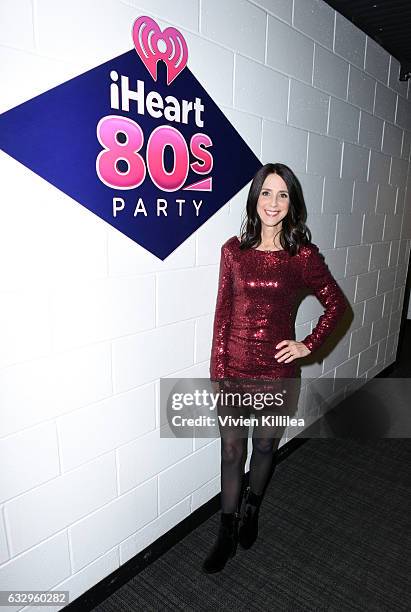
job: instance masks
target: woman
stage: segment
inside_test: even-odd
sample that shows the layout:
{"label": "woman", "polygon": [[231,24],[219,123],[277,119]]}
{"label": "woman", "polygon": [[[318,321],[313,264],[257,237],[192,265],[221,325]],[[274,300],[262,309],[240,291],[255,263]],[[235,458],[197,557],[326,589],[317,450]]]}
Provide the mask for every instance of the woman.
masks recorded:
{"label": "woman", "polygon": [[[304,357],[318,349],[337,325],[348,306],[345,297],[319,253],[318,247],[311,242],[311,232],[305,224],[307,213],[301,186],[293,171],[283,163],[265,164],[253,178],[247,198],[247,217],[244,222],[240,237],[233,236],[222,245],[218,293],[216,303],[210,364],[210,378],[215,389],[220,391],[234,383],[246,379],[270,381],[296,379],[298,370],[296,360]],[[247,437],[233,428],[226,428],[221,438],[221,511],[218,537],[203,564],[203,571],[209,573],[222,570],[229,557],[235,554],[238,540],[244,548],[249,548],[257,538],[259,509],[273,465],[273,454],[281,438],[278,434],[267,435],[267,430],[257,426],[253,432],[253,449],[250,463],[249,484],[243,496],[242,485],[244,466],[247,455]],[[313,331],[301,341],[295,341],[294,312],[300,293],[306,289],[315,294],[325,309]],[[231,410],[219,406],[219,412],[227,414]],[[245,407],[236,408],[243,414]]]}

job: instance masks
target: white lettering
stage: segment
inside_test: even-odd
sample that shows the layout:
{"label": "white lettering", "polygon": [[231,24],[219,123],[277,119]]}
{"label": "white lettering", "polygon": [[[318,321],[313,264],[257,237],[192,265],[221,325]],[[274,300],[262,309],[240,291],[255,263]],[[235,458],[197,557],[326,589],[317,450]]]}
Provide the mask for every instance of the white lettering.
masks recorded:
{"label": "white lettering", "polygon": [[140,197],[137,202],[134,212],[133,216],[136,217],[139,213],[143,212],[143,213],[146,217],[148,214],[143,201],[141,197]]}
{"label": "white lettering", "polygon": [[[147,110],[150,115],[156,118],[160,118],[162,115],[162,111],[164,107],[163,101],[160,95],[156,91],[152,91],[148,93],[146,100]],[[155,107],[159,107],[156,109]]]}
{"label": "white lettering", "polygon": [[194,102],[183,99],[180,101],[173,96],[169,95],[163,100],[161,94],[155,91],[151,91],[145,96],[145,85],[143,80],[137,80],[135,90],[130,83],[129,77],[125,75],[120,76],[120,85],[117,84],[119,77],[118,73],[113,70],[110,73],[111,84],[110,85],[110,104],[112,109],[126,111],[144,115],[146,111],[151,117],[160,118],[164,116],[165,119],[172,122],[188,124],[192,116],[197,127],[204,127],[204,122],[202,116],[204,109],[201,98],[196,97]]}
{"label": "white lettering", "polygon": [[[136,217],[142,214],[146,217],[150,214],[155,213],[157,217],[161,216],[168,217],[168,207],[174,204],[177,208],[177,213],[179,217],[182,217],[185,212],[190,213],[194,209],[195,216],[198,218],[203,201],[190,200],[181,199],[177,198],[173,201],[169,201],[164,198],[156,198],[152,206],[147,207],[142,197],[139,197],[134,205],[133,216]],[[126,209],[126,205],[130,206],[123,197],[112,197],[112,211],[114,219],[120,213]],[[190,205],[193,207],[190,212]]]}
{"label": "white lettering", "polygon": [[157,201],[157,216],[160,216],[160,213],[163,213],[164,216],[167,217],[167,201],[166,199],[158,198]]}
{"label": "white lettering", "polygon": [[123,210],[125,207],[125,202],[123,198],[115,197],[113,199],[113,207],[112,209],[113,213],[113,217],[116,218],[117,214],[117,212]]}

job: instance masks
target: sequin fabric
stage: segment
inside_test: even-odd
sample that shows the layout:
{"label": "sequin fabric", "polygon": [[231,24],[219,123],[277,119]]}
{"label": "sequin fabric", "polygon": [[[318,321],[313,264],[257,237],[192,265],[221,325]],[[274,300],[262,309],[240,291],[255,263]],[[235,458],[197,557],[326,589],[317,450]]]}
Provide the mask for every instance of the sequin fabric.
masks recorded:
{"label": "sequin fabric", "polygon": [[281,350],[274,347],[282,340],[295,340],[295,324],[296,306],[299,302],[300,292],[308,290],[317,297],[325,309],[311,333],[301,341],[313,352],[319,348],[334,329],[348,306],[346,299],[319,252],[318,246],[312,243],[303,246],[294,257],[285,250],[275,251],[262,251],[252,248],[241,250],[238,236],[233,236],[222,245],[221,250],[218,291],[215,311],[210,362],[210,380],[245,378],[271,379],[292,377],[296,376],[299,368],[299,358],[287,364],[275,360],[274,355]]}

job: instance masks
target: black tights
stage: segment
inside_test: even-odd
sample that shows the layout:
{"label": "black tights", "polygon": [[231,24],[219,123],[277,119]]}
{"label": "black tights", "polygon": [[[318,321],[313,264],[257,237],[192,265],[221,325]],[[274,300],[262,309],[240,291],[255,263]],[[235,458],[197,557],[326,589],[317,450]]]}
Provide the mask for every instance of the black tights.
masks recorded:
{"label": "black tights", "polygon": [[[247,449],[248,439],[238,437],[233,434],[221,437],[221,512],[230,513],[237,511],[239,504],[245,463],[247,456]],[[274,453],[280,441],[280,437],[258,437],[253,435],[252,441],[253,447],[250,463],[250,478],[249,482],[251,491],[258,495],[263,493],[272,471],[275,466],[273,462]]]}
{"label": "black tights", "polygon": [[[248,436],[248,426],[224,426],[220,425],[221,439],[221,512],[226,513],[231,513],[239,510],[243,481],[244,468],[247,456]],[[253,427],[252,443],[253,447],[250,464],[249,483],[252,492],[257,495],[263,495],[269,480],[275,468],[274,454],[278,447],[285,430],[285,426],[267,426],[260,422],[256,412],[246,408],[237,406],[228,407],[220,404],[218,408],[220,416],[245,417],[255,416],[258,421]],[[296,411],[300,389],[300,380],[291,378],[268,382],[268,387],[256,387],[257,390],[264,390],[273,393],[280,390],[286,391],[286,396],[285,406],[280,409],[264,407],[264,414],[273,416],[280,414],[292,416]]]}

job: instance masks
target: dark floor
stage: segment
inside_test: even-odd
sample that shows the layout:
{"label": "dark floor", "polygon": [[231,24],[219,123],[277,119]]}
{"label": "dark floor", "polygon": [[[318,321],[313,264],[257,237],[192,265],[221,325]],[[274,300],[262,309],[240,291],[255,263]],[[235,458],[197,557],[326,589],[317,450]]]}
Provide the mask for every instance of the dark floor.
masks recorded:
{"label": "dark floor", "polygon": [[217,514],[197,529],[96,608],[98,612],[181,610],[206,611],[213,609],[224,611],[254,610],[297,611],[408,611],[410,607],[411,579],[410,540],[411,474],[411,444],[409,440],[394,439],[360,443],[352,440],[315,439],[307,442],[277,467],[261,509],[260,536],[252,549],[245,551],[240,548],[221,573],[207,576],[201,572],[201,565],[217,530]]}
{"label": "dark floor", "polygon": [[[276,467],[261,508],[260,533],[256,544],[248,552],[240,548],[221,573],[210,575],[201,573],[201,564],[215,538],[218,526],[218,512],[96,608],[95,612],[150,611],[208,611],[212,609],[227,611],[253,610],[257,611],[320,612],[376,611],[380,612],[409,611],[411,607],[411,440],[403,438],[367,440],[341,439],[310,439]],[[410,345],[409,340],[404,345],[397,376],[409,378],[411,361],[408,352]]]}

